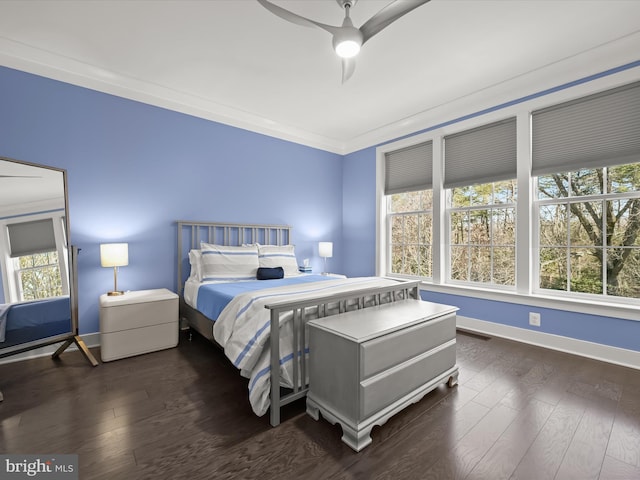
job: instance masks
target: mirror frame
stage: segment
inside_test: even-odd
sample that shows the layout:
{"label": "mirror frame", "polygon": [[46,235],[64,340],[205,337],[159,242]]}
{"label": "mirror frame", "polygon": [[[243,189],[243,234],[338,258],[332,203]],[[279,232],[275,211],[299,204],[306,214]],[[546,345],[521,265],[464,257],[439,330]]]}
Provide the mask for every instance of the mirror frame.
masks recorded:
{"label": "mirror frame", "polygon": [[6,161],[33,167],[56,171],[62,173],[64,196],[64,207],[65,211],[64,226],[66,231],[65,236],[68,263],[67,268],[69,287],[70,315],[70,327],[68,332],[63,333],[48,337],[10,346],[5,348],[0,347],[0,358],[21,353],[30,350],[62,342],[65,342],[59,351],[54,354],[54,357],[58,356],[66,347],[72,343],[77,343],[78,335],[78,310],[77,287],[77,256],[79,249],[71,245],[71,238],[68,193],[67,173],[65,169],[38,164],[6,157],[0,157],[0,161]]}

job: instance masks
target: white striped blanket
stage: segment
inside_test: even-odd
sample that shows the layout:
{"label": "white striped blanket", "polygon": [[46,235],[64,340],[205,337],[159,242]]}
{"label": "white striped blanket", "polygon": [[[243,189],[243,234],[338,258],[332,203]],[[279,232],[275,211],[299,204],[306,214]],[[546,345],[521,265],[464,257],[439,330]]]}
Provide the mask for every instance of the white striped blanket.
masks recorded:
{"label": "white striped blanket", "polygon": [[[241,372],[244,377],[249,378],[249,396],[251,405],[256,415],[263,416],[269,408],[270,376],[270,312],[264,305],[285,301],[295,301],[312,299],[347,292],[396,284],[396,281],[379,277],[358,277],[356,278],[341,278],[297,285],[293,285],[271,288],[240,294],[229,303],[220,314],[214,325],[214,338],[224,349],[226,355]],[[293,350],[291,319],[291,314],[282,314],[280,321],[280,370],[282,386],[291,387]]]}

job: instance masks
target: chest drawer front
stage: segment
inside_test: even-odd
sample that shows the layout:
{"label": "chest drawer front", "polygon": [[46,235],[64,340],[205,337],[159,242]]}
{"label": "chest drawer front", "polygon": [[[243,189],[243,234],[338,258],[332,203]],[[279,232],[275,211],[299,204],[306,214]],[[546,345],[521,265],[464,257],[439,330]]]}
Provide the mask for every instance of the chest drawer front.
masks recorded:
{"label": "chest drawer front", "polygon": [[432,349],[455,338],[456,321],[454,313],[442,317],[426,321],[417,325],[369,341],[361,345],[361,378],[366,379],[370,377]]}
{"label": "chest drawer front", "polygon": [[456,362],[456,344],[455,339],[447,343],[408,361],[361,383],[360,388],[361,407],[359,421],[390,405],[397,400],[417,389],[451,368]]}

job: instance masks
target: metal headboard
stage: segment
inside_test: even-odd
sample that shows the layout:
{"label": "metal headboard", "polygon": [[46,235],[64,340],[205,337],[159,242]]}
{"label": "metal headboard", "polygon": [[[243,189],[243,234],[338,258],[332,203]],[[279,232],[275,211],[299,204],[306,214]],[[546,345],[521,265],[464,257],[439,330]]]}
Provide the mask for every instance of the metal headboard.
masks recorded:
{"label": "metal headboard", "polygon": [[258,243],[266,245],[287,245],[291,243],[291,233],[292,227],[284,225],[242,224],[209,222],[177,221],[178,226],[177,245],[177,292],[181,295],[184,282],[183,273],[189,265],[188,250],[200,248],[200,242],[229,246],[238,246],[243,244]]}

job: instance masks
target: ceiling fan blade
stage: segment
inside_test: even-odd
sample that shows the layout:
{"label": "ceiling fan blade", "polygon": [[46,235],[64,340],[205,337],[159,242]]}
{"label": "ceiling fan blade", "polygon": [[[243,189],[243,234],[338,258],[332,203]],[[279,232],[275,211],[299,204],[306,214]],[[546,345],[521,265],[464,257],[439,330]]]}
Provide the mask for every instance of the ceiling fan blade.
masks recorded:
{"label": "ceiling fan blade", "polygon": [[355,60],[355,56],[350,58],[342,58],[342,85],[354,74],[356,64]]}
{"label": "ceiling fan blade", "polygon": [[42,178],[38,176],[19,175],[0,175],[0,178]]}
{"label": "ceiling fan blade", "polygon": [[272,13],[289,22],[299,25],[309,27],[318,27],[333,34],[340,30],[340,27],[333,26],[314,21],[296,14],[276,5],[266,0],[257,0],[261,5]]}
{"label": "ceiling fan blade", "polygon": [[395,21],[412,10],[426,3],[431,0],[396,0],[385,7],[377,13],[360,27],[363,37],[363,44],[369,39]]}

